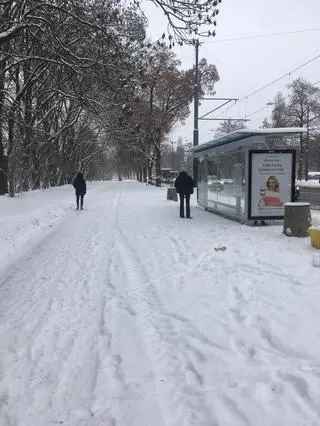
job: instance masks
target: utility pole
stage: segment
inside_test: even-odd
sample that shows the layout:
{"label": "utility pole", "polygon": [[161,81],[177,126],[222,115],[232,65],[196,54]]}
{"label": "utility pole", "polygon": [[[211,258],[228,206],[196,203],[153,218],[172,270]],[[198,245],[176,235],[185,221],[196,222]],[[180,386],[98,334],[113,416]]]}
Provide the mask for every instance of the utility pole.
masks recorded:
{"label": "utility pole", "polygon": [[[200,87],[199,80],[199,39],[195,43],[195,70],[194,93],[194,119],[193,142],[193,147],[199,146],[199,120],[214,120],[221,121],[224,119],[218,118],[209,118],[208,116],[214,112],[229,104],[230,102],[239,100],[236,98],[225,98],[207,97],[203,97],[202,100],[207,101],[216,101],[223,102],[222,104],[203,115],[199,117],[199,91]],[[193,162],[193,177],[197,185],[197,163],[194,157]],[[251,120],[240,118],[233,119],[233,120],[246,122]]]}
{"label": "utility pole", "polygon": [[[194,94],[194,119],[193,142],[193,147],[198,146],[199,142],[199,119],[198,115],[199,107],[199,55],[199,40],[196,40],[195,47],[195,71]],[[193,176],[196,186],[197,184],[197,163],[195,157],[193,163]]]}
{"label": "utility pole", "polygon": [[197,146],[199,143],[199,133],[198,122],[199,116],[198,118],[199,102],[199,68],[198,70],[199,64],[199,42],[197,39],[195,46],[195,72],[194,93],[194,121],[193,142],[193,146]]}

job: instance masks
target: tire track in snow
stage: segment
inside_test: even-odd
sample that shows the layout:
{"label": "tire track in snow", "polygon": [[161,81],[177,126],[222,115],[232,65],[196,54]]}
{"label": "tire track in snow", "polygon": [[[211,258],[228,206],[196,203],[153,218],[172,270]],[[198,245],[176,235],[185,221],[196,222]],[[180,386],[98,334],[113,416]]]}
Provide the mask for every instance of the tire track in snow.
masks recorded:
{"label": "tire track in snow", "polygon": [[[106,318],[107,315],[108,299],[113,300],[116,296],[114,287],[110,283],[108,278],[113,260],[115,251],[115,237],[114,230],[110,238],[109,230],[114,228],[118,212],[119,195],[117,194],[110,207],[100,213],[98,219],[102,225],[99,230],[95,229],[95,238],[91,239],[88,245],[89,249],[95,249],[91,255],[91,260],[95,259],[94,264],[100,268],[93,268],[93,276],[87,281],[91,283],[87,288],[87,301],[90,305],[91,311],[95,310],[97,313],[95,330],[92,334],[93,338],[91,343],[91,347],[89,351],[91,360],[91,371],[88,382],[88,391],[83,406],[88,408],[83,410],[82,417],[87,418],[89,412],[89,420],[83,420],[84,424],[99,424],[100,421],[107,425],[116,425],[114,418],[109,413],[111,407],[110,402],[112,399],[107,400],[102,411],[96,408],[98,382],[104,365],[108,366],[107,370],[109,374],[105,378],[107,383],[111,376],[114,376],[114,371],[118,369],[117,358],[112,355],[111,350],[112,334],[107,325]],[[83,344],[78,348],[74,348],[74,355],[69,358],[72,359],[77,356],[78,351],[84,348]],[[107,394],[109,390],[104,383],[103,390]],[[69,362],[65,365],[68,369]],[[61,394],[60,390],[57,394]],[[108,217],[107,221],[104,219]]]}
{"label": "tire track in snow", "polygon": [[[204,393],[219,398],[226,411],[232,414],[234,421],[244,425],[252,424],[246,414],[233,398],[221,397],[220,393],[226,391],[228,387],[246,389],[258,382],[269,381],[272,372],[280,377],[278,381],[282,387],[287,380],[286,390],[292,392],[296,404],[302,404],[304,411],[310,413],[310,418],[318,417],[317,405],[308,388],[306,380],[300,380],[301,372],[299,366],[288,365],[288,351],[281,365],[264,365],[263,359],[255,359],[260,350],[264,350],[257,334],[255,343],[241,338],[236,331],[242,331],[243,335],[253,333],[247,327],[252,327],[258,323],[255,319],[255,299],[252,285],[256,284],[258,289],[258,283],[248,277],[249,286],[243,276],[241,281],[238,275],[239,268],[232,265],[227,261],[222,269],[234,276],[233,284],[230,284],[228,298],[231,302],[228,307],[233,328],[232,339],[235,343],[235,355],[243,355],[245,362],[252,365],[249,377],[239,377],[238,372],[234,372],[228,380],[226,372],[216,381],[223,384],[216,386],[204,386]],[[202,357],[204,351],[194,351],[195,346],[189,340],[187,330],[192,330],[193,324],[188,318],[172,313],[167,313],[178,322],[180,331],[182,326],[183,333],[185,337],[182,346],[191,359],[191,368],[195,367],[194,376],[194,381],[200,384],[202,378],[198,367],[207,361]],[[266,392],[277,393],[276,385],[271,382],[266,387]],[[268,342],[275,343],[269,328],[265,336]],[[280,350],[278,339],[274,349]],[[239,369],[243,363],[240,358]],[[249,364],[245,366],[247,372]],[[288,371],[288,375],[281,372]]]}
{"label": "tire track in snow", "polygon": [[[174,236],[172,236],[165,228],[160,231],[161,235],[167,237],[169,250],[147,254],[147,258],[152,264],[151,271],[159,269],[161,277],[155,280],[150,279],[146,270],[144,276],[149,278],[143,283],[140,283],[141,286],[145,285],[147,287],[152,286],[155,292],[158,287],[160,291],[159,282],[166,283],[166,289],[169,282],[179,281],[180,290],[177,289],[179,296],[175,301],[175,306],[180,311],[184,312],[189,309],[190,300],[185,293],[184,283],[187,276],[197,278],[202,271],[207,271],[209,266],[214,272],[215,279],[219,279],[216,271],[220,256],[212,250],[203,252],[196,256],[187,240],[180,241]],[[223,358],[230,349],[226,346],[221,345],[212,341],[202,333],[195,326],[190,320],[173,312],[163,312],[176,333],[178,333],[179,337],[175,351],[178,362],[187,384],[202,397],[202,405],[206,406],[206,393],[205,378],[202,372],[206,370],[206,365],[208,361],[205,354],[210,350],[219,353]],[[168,267],[168,263],[170,268],[173,272],[163,275],[163,273]],[[214,415],[211,413],[211,425],[215,424]],[[220,279],[223,280],[226,274],[222,272]],[[171,245],[174,255],[170,256],[171,251],[170,247]],[[182,333],[181,323],[184,327]],[[181,272],[175,271],[182,268]],[[150,266],[146,263],[146,269]],[[203,309],[202,305],[197,309]],[[160,234],[158,229],[156,235]],[[153,258],[157,260],[155,264]],[[149,239],[153,237],[148,235]],[[189,390],[185,392],[188,394]]]}
{"label": "tire track in snow", "polygon": [[[98,350],[95,343],[88,345],[80,330],[84,330],[88,319],[94,324],[89,326],[91,335],[95,335],[95,322],[97,303],[102,293],[101,276],[95,277],[97,265],[103,265],[105,255],[101,249],[107,250],[106,235],[112,226],[108,208],[94,218],[98,223],[91,221],[85,233],[78,235],[76,248],[77,253],[90,252],[91,256],[87,261],[87,269],[79,276],[79,262],[65,262],[66,253],[71,258],[74,248],[74,238],[68,239],[68,228],[64,238],[63,226],[45,240],[46,244],[45,249],[42,243],[26,256],[23,263],[18,266],[10,276],[10,292],[5,292],[6,298],[10,303],[5,312],[19,312],[10,317],[14,332],[5,334],[15,336],[11,342],[11,349],[3,359],[3,366],[18,364],[16,370],[8,369],[0,384],[1,393],[5,394],[13,378],[19,376],[20,388],[14,399],[10,398],[6,409],[8,418],[13,419],[13,412],[9,407],[18,398],[23,404],[17,404],[20,412],[27,410],[35,416],[41,405],[48,407],[48,417],[52,411],[60,411],[64,407],[62,417],[68,417],[73,405],[83,400],[83,407],[93,398],[80,384],[92,376],[91,372],[97,371],[97,364],[85,362]],[[27,283],[21,298],[8,298],[12,288],[23,282]],[[55,271],[53,276],[42,281],[41,273],[54,270],[55,265],[66,265],[59,271]],[[49,262],[42,262],[49,251],[56,252],[55,263],[48,268]],[[58,375],[52,367],[54,362],[62,363]],[[22,323],[28,327],[24,334],[18,332]],[[38,268],[39,273],[32,277],[36,264],[42,265]],[[73,223],[81,222],[82,218],[77,215]],[[87,373],[80,370],[87,363]],[[34,398],[41,392],[42,396],[38,401]],[[74,392],[80,398],[75,402]],[[77,392],[72,391],[79,382]],[[63,235],[58,244],[59,232]],[[30,269],[31,273],[25,274],[25,269]],[[107,223],[104,216],[109,216]],[[69,328],[63,327],[68,322]],[[76,314],[70,321],[72,313]],[[64,379],[60,381],[64,373]]]}
{"label": "tire track in snow", "polygon": [[[108,315],[113,315],[112,307],[117,297],[116,288],[112,281],[111,276],[114,266],[116,251],[116,240],[115,233],[113,233],[109,257],[107,263],[106,268],[101,278],[106,284],[106,289],[101,296],[99,312],[99,332],[96,338],[95,347],[95,367],[91,390],[91,399],[89,411],[92,418],[99,418],[103,417],[107,414],[108,424],[115,426],[117,423],[113,415],[110,414],[114,405],[114,398],[106,398],[106,393],[112,393],[106,384],[110,385],[110,376],[117,382],[121,394],[123,390],[123,384],[121,368],[121,359],[120,355],[114,355],[112,351],[112,342],[113,336],[112,331],[108,325]],[[114,224],[118,221],[119,207],[121,190],[117,196],[113,208],[115,212],[113,219]]]}
{"label": "tire track in snow", "polygon": [[[112,248],[112,254],[109,258],[106,277],[107,297],[101,304],[100,333],[97,342],[97,372],[93,388],[90,412],[97,421],[107,416],[112,425],[129,426],[149,426],[149,415],[143,416],[143,413],[151,411],[159,425],[162,426],[161,414],[150,390],[153,378],[146,370],[149,361],[146,357],[143,345],[138,332],[136,321],[136,313],[129,300],[124,297],[123,286],[127,276],[119,260],[118,245],[118,232],[116,232]],[[121,201],[121,190],[117,200],[115,220],[117,225]],[[139,374],[139,379],[132,379],[133,371],[135,376]]]}
{"label": "tire track in snow", "polygon": [[[201,272],[213,271],[213,286],[220,282],[229,281],[234,282],[234,284],[226,287],[223,299],[235,301],[227,306],[226,314],[228,319],[230,317],[232,321],[228,321],[229,329],[225,331],[229,336],[231,330],[231,343],[234,343],[236,353],[241,353],[246,361],[250,362],[256,357],[257,348],[253,345],[247,345],[244,341],[239,338],[237,330],[245,325],[251,319],[250,304],[253,298],[253,294],[250,287],[242,290],[238,282],[241,282],[237,276],[238,269],[228,261],[212,250],[200,254],[194,262],[191,250],[187,260],[184,253],[192,248],[185,246],[184,242],[180,242],[173,236],[164,231],[172,243],[173,250],[177,252],[183,252],[183,257],[177,253],[174,257],[173,268],[182,265],[187,266],[187,272],[182,277],[182,289],[184,286],[183,280],[189,273],[190,277],[198,278]],[[213,357],[213,362],[217,362],[217,357],[223,359],[230,357],[234,351],[230,352],[230,343],[227,345],[216,343],[211,341],[196,328],[190,319],[183,317],[172,312],[168,312],[168,315],[172,317],[173,321],[177,323],[177,328],[182,335],[179,353],[181,362],[189,373],[190,380],[203,392],[210,395],[212,387],[206,385],[202,372],[206,371],[206,366],[207,360],[205,354],[210,357],[210,350]],[[174,309],[184,313],[190,301],[190,295],[186,295],[185,290],[180,292]],[[204,306],[200,304],[197,308],[203,311]],[[182,300],[186,296],[186,303]],[[200,302],[200,297],[195,298]],[[222,301],[217,299],[218,303]],[[223,262],[224,266],[220,264]]]}
{"label": "tire track in snow", "polygon": [[[230,344],[225,343],[213,342],[199,330],[191,320],[174,312],[167,312],[167,315],[172,318],[173,322],[177,324],[177,329],[181,335],[179,351],[179,356],[184,369],[188,372],[189,380],[206,396],[211,394],[212,386],[208,386],[202,372],[207,370],[206,364],[210,362],[210,357],[212,357],[211,363],[217,362],[220,358],[222,360],[231,356],[230,349]],[[212,285],[214,286],[231,278],[234,276],[234,285],[226,288],[223,292],[222,298],[234,300],[234,306],[227,305],[227,319],[230,312],[233,320],[232,337],[239,346],[241,341],[237,338],[237,328],[242,326],[243,322],[247,319],[246,306],[252,299],[252,294],[249,290],[249,297],[243,293],[237,283],[236,269],[225,261],[225,268],[221,264],[222,260],[220,255],[213,251],[213,249],[203,253],[194,261],[190,260],[187,271],[183,276],[190,275],[189,279],[195,278],[199,278],[199,273],[203,272],[212,271]],[[186,289],[178,293],[180,294],[175,304],[175,310],[179,312],[185,312],[190,302],[190,295],[186,294]],[[257,350],[253,347],[248,348],[237,346],[236,351],[240,350],[244,352],[245,358],[253,359]],[[184,244],[175,244],[175,250],[184,250]],[[175,267],[181,265],[181,258],[175,256]],[[203,312],[205,306],[200,303],[200,298],[196,297],[200,304],[197,308]],[[226,327],[229,323],[229,330],[224,331],[229,335],[231,322],[227,322]],[[221,304],[221,299],[216,300]],[[214,321],[209,311],[209,316]],[[215,308],[211,305],[211,311]]]}
{"label": "tire track in snow", "polygon": [[165,418],[165,424],[175,426],[189,426],[193,425],[202,426],[214,426],[214,422],[201,393],[193,383],[188,383],[188,375],[192,371],[192,367],[188,370],[182,370],[180,362],[175,353],[179,345],[179,338],[166,314],[158,296],[152,280],[142,263],[135,249],[118,225],[119,237],[118,250],[123,263],[123,267],[127,274],[129,292],[137,313],[137,320],[145,341],[150,360],[157,378],[157,392]]}
{"label": "tire track in snow", "polygon": [[[163,235],[167,236],[173,249],[173,256],[174,264],[181,264],[185,266],[190,266],[198,256],[193,253],[192,247],[187,239],[182,239],[178,238],[170,233],[165,227],[160,227],[159,232]],[[167,251],[170,253],[170,250]]]}
{"label": "tire track in snow", "polygon": [[[243,263],[239,263],[234,270],[235,276],[241,269],[241,275],[248,274],[247,281],[252,283],[245,291],[241,289],[239,285],[234,285],[232,291],[234,296],[235,304],[230,311],[238,327],[243,328],[250,326],[258,330],[261,341],[257,340],[255,346],[249,346],[240,339],[236,340],[236,346],[240,351],[245,352],[252,358],[258,354],[258,348],[262,351],[267,349],[279,355],[285,359],[291,358],[303,360],[308,360],[308,354],[303,351],[299,351],[293,350],[287,345],[273,334],[269,323],[271,319],[257,313],[256,303],[262,303],[263,299],[259,298],[259,294],[254,295],[252,284],[256,285],[255,293],[257,293],[259,288],[259,282],[257,279],[251,280],[252,272],[258,272],[263,275],[270,277],[276,280],[285,280],[293,290],[297,286],[302,286],[301,282],[289,275],[272,269],[266,270],[260,267]],[[274,298],[264,301],[265,306],[270,305],[270,308],[274,308],[281,309],[281,303],[278,308],[273,304]],[[268,264],[263,263],[264,267]],[[275,316],[272,321],[275,321]]]}

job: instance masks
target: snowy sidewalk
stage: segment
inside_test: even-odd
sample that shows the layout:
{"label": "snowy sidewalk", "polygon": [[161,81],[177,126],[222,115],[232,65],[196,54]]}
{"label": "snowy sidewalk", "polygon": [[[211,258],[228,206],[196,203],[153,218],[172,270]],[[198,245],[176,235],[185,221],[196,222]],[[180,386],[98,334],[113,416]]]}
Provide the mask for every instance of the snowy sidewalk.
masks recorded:
{"label": "snowy sidewalk", "polygon": [[[0,197],[1,232],[0,237],[0,426],[48,426],[56,424],[72,426],[317,426],[320,422],[320,269],[312,266],[312,257],[317,255],[307,239],[291,239],[283,236],[281,227],[249,228],[213,215],[193,206],[191,221],[178,219],[178,204],[165,200],[165,189],[144,186],[134,182],[90,184],[84,212],[73,211],[73,190],[69,187],[29,194],[16,200]],[[218,253],[213,249],[222,244],[228,248]],[[20,214],[12,215],[12,203]],[[320,215],[313,217],[320,224]]]}
{"label": "snowy sidewalk", "polygon": [[[72,185],[66,185],[61,187],[27,192],[18,195],[14,198],[10,198],[7,196],[0,196],[0,269],[4,267],[8,262],[12,262],[15,255],[21,255],[21,249],[24,247],[27,251],[34,244],[50,232],[67,214],[71,212],[74,206],[74,191]],[[88,197],[91,198],[91,191],[95,192],[103,183],[99,182],[91,183],[89,181],[88,185],[90,193]]]}

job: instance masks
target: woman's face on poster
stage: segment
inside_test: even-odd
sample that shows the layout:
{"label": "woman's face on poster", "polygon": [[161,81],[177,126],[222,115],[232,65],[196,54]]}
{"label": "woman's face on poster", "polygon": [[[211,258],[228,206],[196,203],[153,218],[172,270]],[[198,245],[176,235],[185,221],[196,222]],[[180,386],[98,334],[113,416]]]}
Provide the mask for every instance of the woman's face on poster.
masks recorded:
{"label": "woman's face on poster", "polygon": [[274,178],[270,178],[268,181],[268,187],[270,191],[275,192],[277,191],[277,183]]}

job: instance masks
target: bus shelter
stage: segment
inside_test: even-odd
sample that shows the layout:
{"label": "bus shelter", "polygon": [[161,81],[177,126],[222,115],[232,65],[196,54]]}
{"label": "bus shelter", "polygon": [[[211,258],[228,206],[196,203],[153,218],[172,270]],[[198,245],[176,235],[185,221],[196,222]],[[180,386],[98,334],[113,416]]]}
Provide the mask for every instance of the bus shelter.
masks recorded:
{"label": "bus shelter", "polygon": [[306,132],[305,128],[270,128],[253,130],[242,129],[197,146],[193,150],[197,173],[198,204],[204,208],[249,225],[257,221],[280,220],[284,219],[284,207],[286,203],[294,201],[296,153],[293,148],[296,144],[296,137]]}

